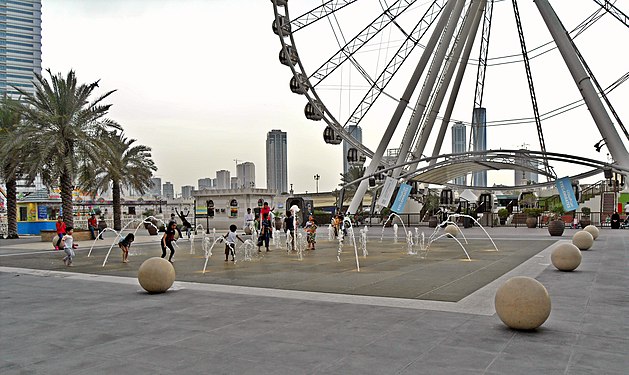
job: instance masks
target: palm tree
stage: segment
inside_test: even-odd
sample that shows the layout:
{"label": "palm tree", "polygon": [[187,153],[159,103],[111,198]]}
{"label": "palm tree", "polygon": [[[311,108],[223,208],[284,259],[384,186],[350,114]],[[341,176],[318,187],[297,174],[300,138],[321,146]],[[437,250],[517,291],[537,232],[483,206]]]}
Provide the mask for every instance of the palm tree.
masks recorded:
{"label": "palm tree", "polygon": [[8,239],[18,239],[17,228],[17,181],[20,174],[19,170],[22,162],[26,160],[23,156],[23,148],[20,144],[19,140],[21,139],[19,129],[21,121],[21,116],[19,110],[19,103],[13,100],[5,95],[0,102],[0,146],[0,176],[4,179],[6,186],[7,215],[8,227]]}
{"label": "palm tree", "polygon": [[143,145],[133,145],[137,140],[126,138],[123,133],[111,132],[104,132],[101,137],[103,145],[101,154],[82,165],[79,174],[79,187],[94,194],[106,191],[111,181],[113,204],[114,230],[121,230],[121,187],[132,189],[143,194],[150,188],[152,175],[157,169],[151,157],[151,148]]}
{"label": "palm tree", "polygon": [[[364,166],[351,166],[345,174],[341,173],[341,184],[338,186],[343,186],[354,181],[363,177],[364,176],[365,168]],[[347,200],[352,198],[354,194],[358,187],[359,183],[354,183],[356,184],[349,185],[344,188],[345,192],[344,191],[343,201]],[[344,204],[341,202],[341,206]]]}
{"label": "palm tree", "polygon": [[54,75],[47,69],[51,81],[36,73],[35,92],[30,93],[16,87],[22,96],[23,108],[23,116],[30,124],[26,131],[29,139],[37,139],[37,147],[33,148],[30,155],[32,166],[29,176],[35,171],[41,174],[44,183],[48,186],[60,185],[64,221],[69,226],[73,226],[72,193],[74,186],[79,154],[91,156],[97,155],[100,144],[96,136],[110,129],[121,129],[119,125],[103,117],[107,114],[111,105],[101,103],[116,90],[109,91],[90,102],[90,97],[98,86],[98,81],[90,84],[78,84],[75,72],[71,70],[65,77],[60,74]]}

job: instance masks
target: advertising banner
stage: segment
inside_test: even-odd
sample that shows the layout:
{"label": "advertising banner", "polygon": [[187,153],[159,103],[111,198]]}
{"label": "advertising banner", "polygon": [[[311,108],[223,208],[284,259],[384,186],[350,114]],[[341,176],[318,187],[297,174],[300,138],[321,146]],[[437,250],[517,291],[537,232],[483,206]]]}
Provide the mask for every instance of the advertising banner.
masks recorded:
{"label": "advertising banner", "polygon": [[555,183],[557,187],[562,204],[566,212],[578,209],[578,203],[575,196],[571,181],[569,177],[565,177],[560,179],[557,179]]}
{"label": "advertising banner", "polygon": [[410,194],[411,189],[411,185],[403,183],[400,186],[395,200],[391,208],[391,210],[399,214],[403,212],[406,203]]}
{"label": "advertising banner", "polygon": [[395,179],[390,177],[386,177],[386,179],[380,195],[376,203],[380,206],[384,207],[388,207],[388,205],[395,189],[397,183]]}

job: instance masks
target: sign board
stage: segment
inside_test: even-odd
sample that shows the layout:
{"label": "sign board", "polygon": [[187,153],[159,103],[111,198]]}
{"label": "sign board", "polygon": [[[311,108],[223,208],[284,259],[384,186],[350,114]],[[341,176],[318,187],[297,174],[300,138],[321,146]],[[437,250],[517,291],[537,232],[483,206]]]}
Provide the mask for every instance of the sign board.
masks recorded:
{"label": "sign board", "polygon": [[569,177],[563,177],[565,178],[557,179],[555,183],[558,190],[559,194],[563,207],[566,212],[578,209],[578,203],[575,196],[571,181]]}
{"label": "sign board", "polygon": [[391,208],[392,211],[398,213],[398,214],[403,212],[406,203],[410,194],[411,189],[411,185],[404,183],[400,185],[400,186],[395,200]]}
{"label": "sign board", "polygon": [[389,203],[394,191],[397,184],[395,179],[387,176],[383,187],[380,195],[377,201],[378,206],[387,207]]}
{"label": "sign board", "polygon": [[47,206],[39,204],[37,208],[38,221],[39,220],[46,220],[48,219]]}

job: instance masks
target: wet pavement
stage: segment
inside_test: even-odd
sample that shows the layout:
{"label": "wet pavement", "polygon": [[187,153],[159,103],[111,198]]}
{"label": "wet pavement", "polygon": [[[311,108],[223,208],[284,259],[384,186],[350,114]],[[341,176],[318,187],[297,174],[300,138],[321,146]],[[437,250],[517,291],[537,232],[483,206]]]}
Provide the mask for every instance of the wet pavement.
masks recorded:
{"label": "wet pavement", "polygon": [[[428,253],[408,254],[402,228],[397,244],[390,229],[380,243],[380,228],[370,228],[366,259],[357,243],[360,272],[356,271],[354,248],[347,240],[337,261],[338,241],[328,241],[325,228],[319,231],[316,251],[305,251],[302,258],[271,245],[272,252],[255,253],[249,262],[240,251],[235,262],[224,262],[222,243],[213,248],[206,273],[202,272],[205,261],[199,235],[192,245],[187,239],[179,240],[174,263],[178,279],[166,294],[147,295],[136,280],[138,266],[147,258],[161,255],[159,238],[141,234],[132,247],[129,264],[122,264],[118,246],[113,246],[106,265],[102,265],[114,237],[110,234],[87,255],[91,244],[81,243],[72,269],[62,264],[62,252],[50,250],[50,244],[25,240],[0,240],[0,374],[106,374],[111,373],[210,374],[475,374],[559,373],[564,374],[624,374],[629,366],[629,310],[628,277],[629,231],[604,229],[591,250],[584,251],[582,265],[574,272],[559,272],[550,263],[550,254],[558,238],[551,238],[545,229],[511,228],[488,228],[498,248],[498,252],[479,228],[464,229],[468,244],[459,238],[469,253],[470,262],[453,239],[443,238],[432,244]],[[546,286],[552,299],[552,314],[543,326],[529,333],[507,329],[493,312],[494,291],[508,278],[518,275],[532,276]],[[567,230],[559,240],[569,240],[575,230]]]}

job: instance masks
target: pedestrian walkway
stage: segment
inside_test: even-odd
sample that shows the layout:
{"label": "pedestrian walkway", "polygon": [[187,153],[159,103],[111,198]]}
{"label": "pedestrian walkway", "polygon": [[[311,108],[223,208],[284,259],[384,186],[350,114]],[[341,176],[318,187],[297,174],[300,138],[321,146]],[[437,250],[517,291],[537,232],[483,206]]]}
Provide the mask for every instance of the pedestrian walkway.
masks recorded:
{"label": "pedestrian walkway", "polygon": [[[375,235],[368,242],[376,254],[367,256],[360,274],[352,269],[353,251],[343,249],[342,262],[328,262],[335,248],[320,237],[315,256],[299,261],[293,255],[275,251],[270,258],[224,265],[221,246],[211,259],[208,279],[201,272],[203,256],[180,243],[176,258],[177,281],[168,293],[150,296],[140,289],[134,274],[142,259],[160,254],[158,238],[138,235],[137,254],[131,256],[130,271],[121,267],[119,249],[105,268],[100,265],[108,246],[99,244],[93,261],[80,251],[71,273],[56,258],[61,257],[40,243],[0,241],[0,374],[87,374],[132,373],[139,374],[449,374],[625,374],[629,364],[629,300],[627,296],[629,239],[625,231],[603,230],[591,250],[584,251],[582,265],[573,273],[558,272],[548,261],[554,244],[545,230],[501,228],[490,231],[501,252],[514,252],[494,261],[480,258],[496,256],[480,244],[482,236],[476,229],[466,233],[470,239],[472,261],[462,261],[459,252],[435,247],[434,259],[412,259],[402,253],[405,243],[394,244],[389,231],[381,245]],[[531,333],[508,330],[493,312],[493,295],[500,284],[516,274],[534,277],[547,287],[552,301],[552,313],[544,325]],[[500,276],[498,271],[470,270],[469,274],[486,274],[478,277],[464,275],[454,279],[487,280],[483,286],[464,291],[466,283],[458,283],[458,297],[435,299],[424,293],[403,297],[392,297],[395,289],[425,288],[439,273],[447,274],[482,263],[510,263],[525,248],[537,249]],[[263,289],[248,284],[253,279],[264,282],[264,267],[269,281],[276,276],[301,274],[303,279],[315,283],[347,282],[343,290],[324,292],[295,287],[299,282],[284,282]],[[383,292],[359,293],[348,284],[363,277],[373,279],[374,288]],[[426,276],[398,260],[420,263],[415,266],[425,271]],[[441,280],[435,288],[447,289],[448,282]],[[380,275],[388,273],[392,281],[380,280]],[[564,241],[575,231],[566,231]],[[338,269],[324,270],[336,263]]]}

